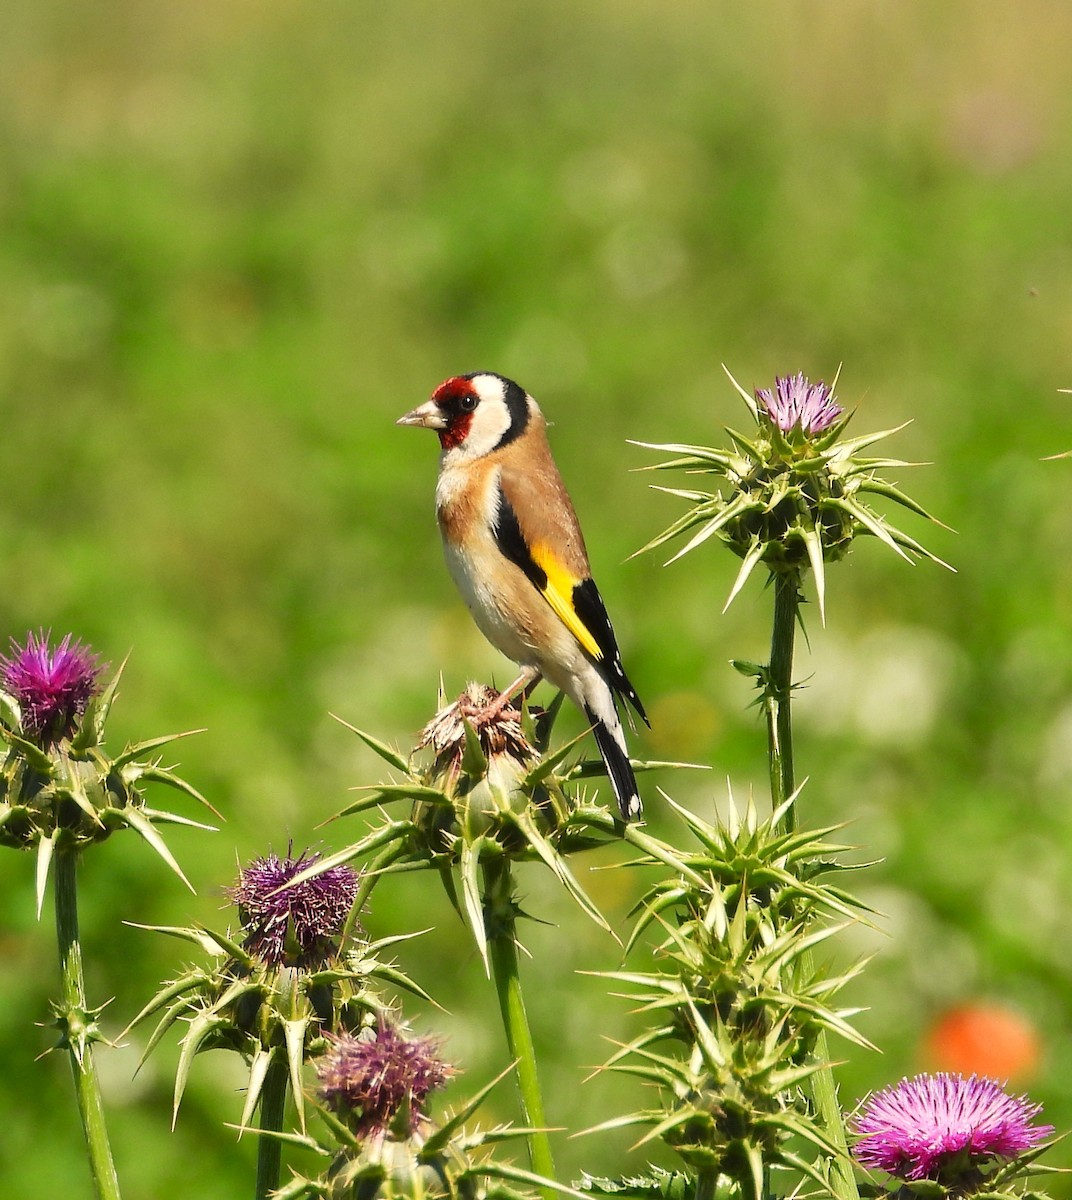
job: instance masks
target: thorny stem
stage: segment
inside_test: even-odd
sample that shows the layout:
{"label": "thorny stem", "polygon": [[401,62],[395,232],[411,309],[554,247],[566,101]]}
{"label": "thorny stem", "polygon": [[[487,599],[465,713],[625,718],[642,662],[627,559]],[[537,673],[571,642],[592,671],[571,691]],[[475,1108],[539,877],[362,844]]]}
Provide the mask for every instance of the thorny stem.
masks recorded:
{"label": "thorny stem", "polygon": [[[484,893],[484,916],[492,970],[509,1050],[516,1063],[516,1076],[523,1118],[526,1125],[536,1131],[527,1136],[531,1169],[546,1179],[554,1179],[554,1165],[546,1123],[533,1042],[524,1003],[520,977],[516,938],[516,909],[513,903],[511,870],[509,860],[485,861],[483,867]],[[545,1195],[550,1198],[554,1193],[546,1189]]]}
{"label": "thorny stem", "polygon": [[[795,572],[774,574],[775,595],[770,660],[767,671],[764,701],[767,716],[769,765],[773,808],[780,807],[795,791],[791,709],[794,642],[800,602],[799,577]],[[812,1078],[812,1099],[821,1124],[839,1152],[832,1165],[831,1187],[838,1200],[860,1200],[852,1168],[845,1134],[844,1119],[838,1102],[825,1029],[819,1031],[814,1053],[823,1066]],[[786,834],[796,829],[796,808],[793,804],[784,817]],[[809,950],[801,960],[801,971],[810,975],[813,958]]]}
{"label": "thorny stem", "polygon": [[108,1137],[100,1088],[93,1057],[93,1041],[98,1040],[94,1012],[88,1009],[86,1003],[79,932],[76,879],[78,852],[74,844],[65,844],[62,837],[55,850],[53,868],[56,929],[63,998],[58,1014],[63,1044],[69,1053],[91,1172],[98,1200],[119,1200],[120,1192]]}
{"label": "thorny stem", "polygon": [[258,1138],[258,1149],[255,1200],[266,1200],[280,1185],[282,1142],[269,1134],[282,1132],[289,1077],[287,1064],[281,1055],[272,1059],[265,1074],[260,1101],[260,1128],[263,1133],[269,1135]]}
{"label": "thorny stem", "polygon": [[[770,660],[767,671],[764,698],[767,722],[769,763],[772,804],[776,810],[792,794],[795,787],[791,712],[793,656],[799,601],[799,578],[795,572],[774,574],[775,597]],[[794,805],[785,815],[786,833],[794,832],[796,820]]]}

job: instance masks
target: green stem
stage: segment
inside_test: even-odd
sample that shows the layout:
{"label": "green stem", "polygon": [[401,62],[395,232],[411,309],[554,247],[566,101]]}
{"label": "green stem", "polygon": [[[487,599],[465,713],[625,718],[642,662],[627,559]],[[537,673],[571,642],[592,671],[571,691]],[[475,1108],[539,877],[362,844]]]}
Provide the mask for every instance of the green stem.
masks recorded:
{"label": "green stem", "polygon": [[[767,721],[770,780],[773,807],[777,809],[795,790],[791,713],[793,661],[799,602],[799,577],[794,573],[777,573],[774,578],[775,597],[770,660],[768,667],[764,699]],[[795,805],[789,809],[784,818],[786,832],[793,832],[796,826]]]}
{"label": "green stem", "polygon": [[78,852],[74,844],[65,844],[62,834],[53,861],[56,930],[63,999],[56,1018],[64,1035],[63,1043],[69,1051],[79,1110],[88,1153],[90,1168],[98,1200],[119,1200],[120,1192],[108,1137],[101,1094],[93,1057],[92,1043],[99,1039],[94,1012],[88,1009],[86,1003],[79,932],[76,879]]}
{"label": "green stem", "polygon": [[[554,1166],[537,1069],[534,1045],[526,1013],[520,977],[516,937],[516,909],[513,901],[511,868],[508,860],[503,859],[483,863],[485,924],[492,970],[509,1050],[516,1062],[516,1076],[523,1118],[526,1126],[536,1131],[527,1136],[531,1169],[547,1179],[554,1179]],[[544,1193],[549,1197],[555,1194],[548,1189]]]}
{"label": "green stem", "polygon": [[[796,788],[793,751],[791,706],[794,646],[800,599],[800,579],[796,573],[778,573],[774,577],[775,596],[770,659],[764,696],[768,731],[768,747],[772,802],[775,809],[793,794]],[[819,1030],[814,1053],[823,1066],[812,1078],[812,1098],[820,1124],[839,1152],[832,1165],[831,1187],[838,1200],[860,1200],[849,1154],[842,1112],[838,1100],[825,1030]],[[784,815],[785,832],[792,833],[797,827],[795,803]],[[800,967],[802,974],[809,978],[813,967],[811,951],[802,956]]]}
{"label": "green stem", "polygon": [[[281,1053],[269,1065],[263,1082],[260,1103],[260,1129],[267,1134],[282,1131],[289,1078],[287,1063]],[[273,1136],[261,1136],[258,1140],[258,1150],[255,1200],[266,1200],[280,1186],[282,1142]]]}
{"label": "green stem", "polygon": [[694,1200],[715,1200],[719,1175],[718,1169],[710,1167],[698,1169],[695,1182]]}

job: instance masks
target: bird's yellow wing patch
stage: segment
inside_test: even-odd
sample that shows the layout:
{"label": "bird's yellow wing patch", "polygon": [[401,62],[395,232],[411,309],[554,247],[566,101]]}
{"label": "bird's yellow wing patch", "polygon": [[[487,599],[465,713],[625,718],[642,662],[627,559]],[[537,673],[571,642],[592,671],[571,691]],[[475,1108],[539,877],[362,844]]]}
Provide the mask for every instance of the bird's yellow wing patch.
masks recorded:
{"label": "bird's yellow wing patch", "polygon": [[546,584],[540,590],[552,608],[585,650],[595,659],[602,659],[603,653],[593,634],[578,614],[574,605],[574,591],[577,585],[583,582],[564,566],[547,543],[537,543],[530,547],[531,558],[546,577]]}

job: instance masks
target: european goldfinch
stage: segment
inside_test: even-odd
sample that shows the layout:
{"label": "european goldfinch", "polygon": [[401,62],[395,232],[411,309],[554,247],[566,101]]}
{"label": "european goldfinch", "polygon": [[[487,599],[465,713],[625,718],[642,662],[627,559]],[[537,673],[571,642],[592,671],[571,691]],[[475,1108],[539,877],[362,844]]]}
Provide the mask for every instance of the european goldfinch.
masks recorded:
{"label": "european goldfinch", "polygon": [[449,378],[436,389],[429,401],[400,418],[397,424],[434,428],[442,446],[435,504],[448,568],[481,632],[495,647],[523,668],[520,676],[500,697],[499,705],[543,676],[581,708],[590,722],[624,821],[640,818],[642,806],[617,709],[617,698],[624,697],[647,723],[645,710],[625,673],[610,620],[591,573],[585,545],[572,504],[552,458],[541,408],[518,384],[496,373],[480,372]]}

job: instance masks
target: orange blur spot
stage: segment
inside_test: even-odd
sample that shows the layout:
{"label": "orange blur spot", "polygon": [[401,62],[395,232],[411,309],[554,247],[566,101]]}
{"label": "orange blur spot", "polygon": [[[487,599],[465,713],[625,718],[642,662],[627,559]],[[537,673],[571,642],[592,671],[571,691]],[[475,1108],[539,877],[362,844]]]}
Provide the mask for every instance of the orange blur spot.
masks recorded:
{"label": "orange blur spot", "polygon": [[978,1073],[1001,1081],[1024,1082],[1037,1072],[1041,1055],[1040,1037],[1031,1022],[1020,1013],[997,1004],[986,1002],[969,1002],[947,1011],[936,1020],[925,1039],[924,1052],[930,1068],[967,1074]]}

